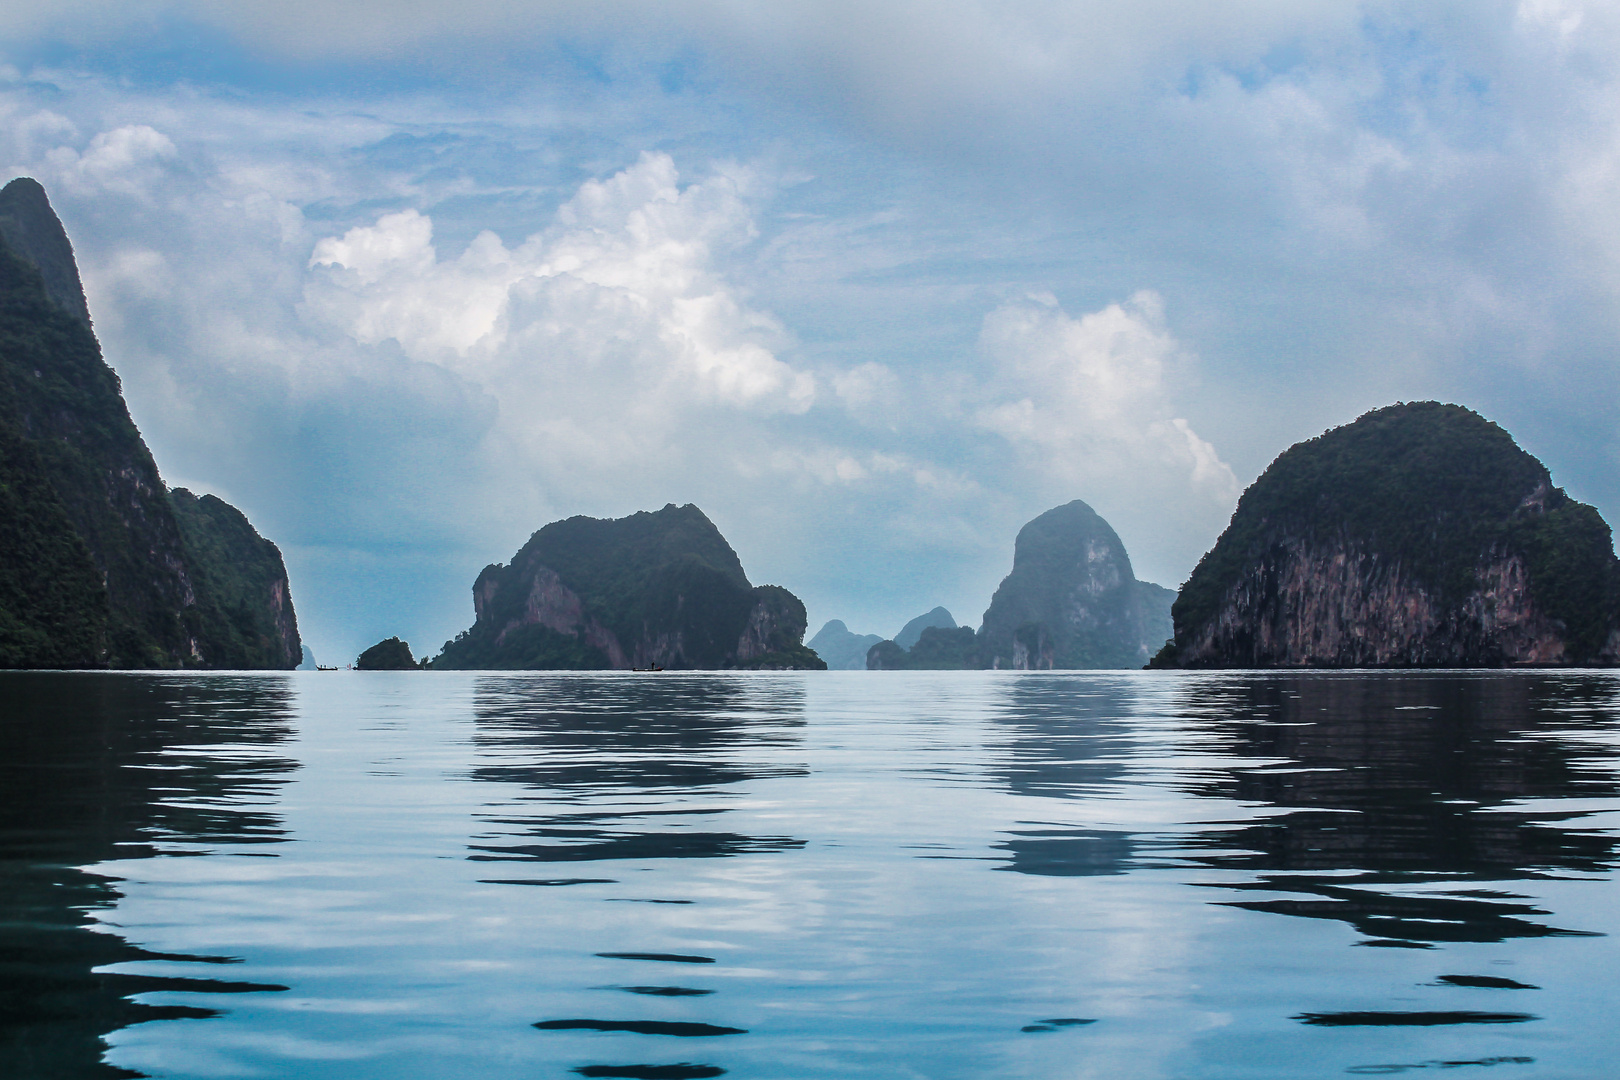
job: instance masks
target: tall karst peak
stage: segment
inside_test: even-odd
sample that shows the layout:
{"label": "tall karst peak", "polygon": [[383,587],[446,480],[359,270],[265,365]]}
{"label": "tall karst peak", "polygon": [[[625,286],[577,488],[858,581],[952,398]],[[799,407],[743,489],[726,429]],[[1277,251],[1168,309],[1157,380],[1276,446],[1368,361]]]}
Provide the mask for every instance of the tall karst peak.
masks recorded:
{"label": "tall karst peak", "polygon": [[70,244],[40,185],[24,178],[0,191],[0,486],[5,486],[5,519],[0,524],[0,667],[295,667],[301,652],[285,569],[275,546],[259,536],[238,512],[215,499],[168,491],[122,397],[119,379],[103,357],[89,321]]}
{"label": "tall karst peak", "polygon": [[64,227],[53,209],[43,186],[32,178],[21,177],[13,180],[0,190],[0,234],[13,252],[28,261],[39,271],[49,298],[65,311],[89,324],[90,317],[72,246]]}
{"label": "tall karst peak", "polygon": [[994,594],[980,630],[981,653],[986,666],[1022,668],[1117,668],[1142,666],[1169,635],[1169,607],[1175,593],[1158,585],[1137,580],[1124,545],[1112,527],[1086,503],[1076,499],[1036,517],[1022,528],[1016,537],[1013,569]]}
{"label": "tall karst peak", "polygon": [[912,621],[897,639],[874,644],[866,654],[866,667],[871,670],[923,670],[977,668],[1038,669],[1140,668],[1170,635],[1171,590],[1135,578],[1124,544],[1108,523],[1083,501],[1076,500],[1041,514],[1022,528],[1015,539],[1013,568],[997,589],[977,634],[969,627],[958,627],[942,607]]}

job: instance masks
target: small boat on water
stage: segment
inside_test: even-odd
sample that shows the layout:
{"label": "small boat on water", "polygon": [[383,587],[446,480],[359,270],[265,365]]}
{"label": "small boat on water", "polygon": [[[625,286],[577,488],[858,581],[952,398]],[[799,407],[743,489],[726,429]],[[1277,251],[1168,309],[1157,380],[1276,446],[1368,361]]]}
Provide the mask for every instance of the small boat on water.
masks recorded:
{"label": "small boat on water", "polygon": [[327,666],[317,665],[316,670],[321,671],[333,671],[340,670],[340,668],[333,666]]}
{"label": "small boat on water", "polygon": [[653,665],[648,667],[632,667],[631,671],[638,672],[660,672],[664,670],[663,666]]}

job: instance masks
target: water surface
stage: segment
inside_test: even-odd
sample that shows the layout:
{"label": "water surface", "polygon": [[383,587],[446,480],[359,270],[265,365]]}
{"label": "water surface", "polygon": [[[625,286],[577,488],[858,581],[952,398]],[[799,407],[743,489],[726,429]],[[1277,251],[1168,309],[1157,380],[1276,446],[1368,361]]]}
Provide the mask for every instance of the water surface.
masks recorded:
{"label": "water surface", "polygon": [[1620,853],[1620,678],[1607,673],[1033,674],[994,673],[524,674],[338,672],[259,675],[11,674],[0,676],[0,1075],[22,1077],[1089,1077],[1240,1078],[1453,1073],[1504,1079],[1607,1076],[1616,1068],[1619,907],[1611,875]]}

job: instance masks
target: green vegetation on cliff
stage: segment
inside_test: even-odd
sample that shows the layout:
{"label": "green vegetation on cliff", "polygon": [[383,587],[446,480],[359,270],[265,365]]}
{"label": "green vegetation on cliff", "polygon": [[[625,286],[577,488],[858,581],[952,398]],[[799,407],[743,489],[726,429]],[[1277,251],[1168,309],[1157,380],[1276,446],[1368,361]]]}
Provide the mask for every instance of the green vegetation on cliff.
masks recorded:
{"label": "green vegetation on cliff", "polygon": [[446,646],[432,664],[437,668],[570,669],[656,665],[674,668],[789,667],[823,666],[801,642],[806,620],[803,605],[784,588],[751,586],[733,549],[697,506],[670,506],[613,520],[576,517],[549,524],[534,534],[508,565],[487,566],[474,584],[476,623]]}
{"label": "green vegetation on cliff", "polygon": [[[188,552],[168,491],[123,401],[118,377],[104,361],[91,328],[70,244],[41,187],[33,181],[19,178],[0,191],[0,449],[7,516],[0,534],[0,666],[138,667],[235,666],[253,659],[246,624],[260,621],[256,615],[243,620],[240,602],[262,567],[256,560],[241,566]],[[294,627],[283,651],[292,657],[250,666],[294,667],[298,643]],[[279,600],[264,592],[264,604],[283,607],[289,628],[292,615],[283,572]],[[194,560],[208,581],[193,581]]]}
{"label": "green vegetation on cliff", "polygon": [[606,654],[574,634],[565,633],[540,624],[521,625],[510,629],[502,636],[476,625],[445,644],[440,655],[432,660],[431,667],[441,670],[605,670],[613,667]]}
{"label": "green vegetation on cliff", "polygon": [[105,578],[108,603],[105,661],[115,666],[156,666],[179,663],[188,652],[186,631],[179,618],[185,592],[183,580],[167,564],[181,562],[180,543],[157,471],[124,406],[117,377],[103,361],[89,324],[53,301],[37,268],[0,240],[0,422],[35,451],[30,460]]}
{"label": "green vegetation on cliff", "polygon": [[1521,557],[1538,610],[1562,624],[1569,658],[1579,663],[1595,658],[1614,626],[1620,578],[1609,529],[1595,509],[1572,499],[1552,484],[1546,467],[1519,447],[1505,430],[1464,407],[1430,401],[1391,405],[1287,449],[1243,494],[1227,529],[1196,567],[1172,609],[1177,637],[1158,662],[1174,662],[1175,653],[1216,618],[1233,589],[1271,553],[1292,542],[1320,546],[1339,544],[1373,555],[1383,567],[1395,567],[1436,597],[1441,608],[1453,609],[1479,588],[1477,569],[1495,557]]}
{"label": "green vegetation on cliff", "polygon": [[0,424],[0,668],[80,668],[98,665],[105,653],[108,606],[106,591],[86,548],[45,477],[45,469],[33,445]]}
{"label": "green vegetation on cliff", "polygon": [[181,534],[196,603],[184,613],[195,640],[206,643],[206,659],[211,668],[294,669],[303,659],[293,610],[286,592],[286,572],[279,549],[256,531],[242,512],[212,495],[197,496],[183,488],[170,492],[171,504]]}

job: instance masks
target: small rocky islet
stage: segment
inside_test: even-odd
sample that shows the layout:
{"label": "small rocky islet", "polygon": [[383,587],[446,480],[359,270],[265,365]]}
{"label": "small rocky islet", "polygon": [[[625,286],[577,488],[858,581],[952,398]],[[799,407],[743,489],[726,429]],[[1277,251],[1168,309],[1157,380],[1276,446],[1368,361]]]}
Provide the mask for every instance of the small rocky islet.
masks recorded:
{"label": "small rocky islet", "polygon": [[802,643],[808,620],[800,598],[779,585],[752,586],[734,550],[698,506],[669,506],[612,520],[579,516],[552,523],[537,531],[509,563],[488,565],[474,583],[475,624],[447,644],[430,665],[436,669],[825,669],[828,665]]}

